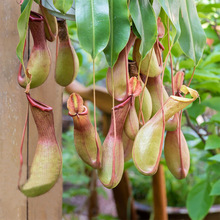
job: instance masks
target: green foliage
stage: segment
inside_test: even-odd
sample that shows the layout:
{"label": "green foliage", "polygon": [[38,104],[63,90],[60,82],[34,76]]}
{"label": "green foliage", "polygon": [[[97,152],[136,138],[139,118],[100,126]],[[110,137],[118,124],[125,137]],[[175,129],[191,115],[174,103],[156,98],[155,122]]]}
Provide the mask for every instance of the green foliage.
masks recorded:
{"label": "green foliage", "polygon": [[204,48],[206,41],[206,37],[204,32],[201,26],[194,1],[190,0],[182,0],[181,3],[180,21],[181,33],[179,40],[180,45],[185,54],[195,62],[195,65],[197,65],[202,56]]}
{"label": "green foliage", "polygon": [[94,59],[107,45],[109,38],[109,11],[108,0],[92,0],[86,1],[76,0],[76,21],[78,37],[80,43],[83,49],[87,51],[91,56]]}
{"label": "green foliage", "polygon": [[119,55],[119,54],[125,46],[128,41],[130,33],[130,24],[128,18],[128,13],[127,0],[119,0],[121,1],[115,0],[109,0],[109,5],[110,25],[110,38],[107,46],[104,51],[106,56],[107,61],[110,67],[113,67]]}
{"label": "green foliage", "polygon": [[71,7],[73,3],[73,0],[53,0],[53,3],[56,8],[61,12],[65,14]]}
{"label": "green foliage", "polygon": [[[199,1],[196,7],[194,0],[154,0],[153,3],[158,5],[153,8],[150,0],[130,0],[129,11],[127,7],[127,1],[107,0],[76,0],[76,22],[68,22],[70,36],[80,61],[78,80],[88,85],[92,84],[92,73],[91,57],[97,61],[96,81],[104,79],[107,71],[107,61],[110,67],[116,62],[118,55],[127,43],[131,24],[134,33],[142,39],[140,50],[143,59],[154,45],[157,36],[156,15],[160,15],[166,29],[169,28],[170,36],[168,36],[167,29],[162,42],[165,46],[164,59],[168,51],[168,39],[171,40],[173,60],[173,64],[175,72],[181,69],[185,71],[185,79],[184,84],[188,84],[193,72],[193,67],[197,65],[192,82],[190,86],[198,91],[201,99],[192,104],[183,115],[182,123],[184,134],[190,149],[191,161],[191,166],[188,177],[184,180],[175,180],[166,167],[165,168],[168,202],[169,206],[184,206],[187,198],[187,207],[190,217],[194,220],[203,219],[208,212],[212,204],[219,199],[220,183],[220,134],[220,61],[220,47],[219,38],[220,34],[216,27],[220,25],[219,13],[220,3],[210,4]],[[85,166],[76,153],[73,142],[73,130],[63,134],[63,181],[74,186],[63,193],[63,198],[67,199],[77,195],[89,195],[88,183],[90,178],[85,174]],[[129,160],[125,165],[129,173],[132,184],[135,199],[152,205],[152,195],[151,178],[140,175]],[[23,50],[31,7],[33,0],[25,0],[21,8],[22,13],[18,20],[19,43],[16,51],[19,59],[23,65]],[[56,0],[50,9],[53,10],[54,5],[68,18],[66,13],[72,5],[73,0]],[[165,70],[164,82],[170,86],[171,78],[169,64]],[[71,212],[75,209],[64,200],[63,207],[66,212]],[[211,43],[205,47],[206,36],[211,39]],[[108,216],[99,216],[98,219],[114,219]],[[103,195],[103,190],[99,187],[97,191]],[[192,124],[186,121],[188,116]],[[130,24],[128,19],[130,11]],[[170,24],[167,28],[169,18]],[[74,14],[70,15],[74,18]],[[106,60],[103,52],[105,52]]]}
{"label": "green foliage", "polygon": [[16,53],[19,59],[23,66],[24,66],[23,57],[23,53],[24,47],[26,36],[28,25],[29,19],[31,8],[33,1],[34,0],[30,0],[26,6],[23,10],[19,18],[17,23],[17,27],[19,35],[19,41],[18,45],[16,49]]}
{"label": "green foliage", "polygon": [[210,137],[209,135],[205,145],[205,150],[215,149],[220,148],[220,137],[216,135],[210,135]]}
{"label": "green foliage", "polygon": [[213,197],[209,196],[211,189],[209,182],[208,182],[205,180],[194,186],[192,190],[190,191],[188,196],[186,205],[189,212],[189,214],[192,219],[193,220],[202,220],[206,215],[209,209],[213,203]]}
{"label": "green foliage", "polygon": [[179,37],[181,32],[179,21],[180,2],[180,0],[158,0],[158,1],[165,12],[174,26],[176,30],[176,35],[175,40],[178,40]]}
{"label": "green foliage", "polygon": [[131,0],[130,5],[130,10],[131,16],[137,30],[140,35],[142,40],[140,46],[139,51],[141,55],[141,58],[144,59],[147,54],[150,50],[155,42],[157,37],[157,26],[155,14],[153,9],[149,1],[150,0]]}

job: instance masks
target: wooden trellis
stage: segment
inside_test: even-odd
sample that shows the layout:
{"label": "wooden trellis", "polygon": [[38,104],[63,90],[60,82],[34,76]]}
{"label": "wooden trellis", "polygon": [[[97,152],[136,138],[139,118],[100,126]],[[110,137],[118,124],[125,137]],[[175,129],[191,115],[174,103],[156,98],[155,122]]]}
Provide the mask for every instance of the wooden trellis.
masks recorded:
{"label": "wooden trellis", "polygon": [[[12,1],[2,1],[0,9],[1,18],[0,47],[1,80],[0,81],[0,174],[0,220],[60,220],[62,217],[62,177],[52,190],[45,195],[40,196],[36,198],[27,198],[18,190],[17,186],[19,167],[19,151],[21,139],[27,108],[27,101],[23,90],[17,83],[17,74],[19,66],[19,62],[16,56],[16,47],[18,42],[17,21],[20,14],[20,8],[16,0]],[[56,133],[58,141],[61,147],[62,119],[62,88],[57,85],[54,80],[54,63],[53,61],[49,77],[44,85],[30,92],[32,97],[45,103],[53,107]],[[22,183],[27,177],[27,167],[30,168],[37,142],[37,131],[31,115],[30,114],[23,152],[24,161],[22,177]],[[55,43],[50,43],[51,54],[52,59],[55,60]],[[25,55],[27,61],[27,49]]]}

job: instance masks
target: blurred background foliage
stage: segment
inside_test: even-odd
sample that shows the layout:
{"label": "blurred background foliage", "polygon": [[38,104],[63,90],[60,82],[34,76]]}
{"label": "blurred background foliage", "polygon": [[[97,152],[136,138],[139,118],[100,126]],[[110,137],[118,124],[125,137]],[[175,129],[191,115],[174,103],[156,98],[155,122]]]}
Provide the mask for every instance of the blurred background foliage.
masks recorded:
{"label": "blurred background foliage", "polygon": [[[220,3],[217,1],[197,1],[197,9],[202,25],[207,37],[207,44],[205,48],[203,56],[196,68],[191,86],[199,92],[200,98],[187,108],[183,113],[182,124],[182,128],[190,150],[191,162],[190,170],[187,178],[181,180],[177,180],[172,176],[167,167],[163,156],[161,163],[164,164],[165,171],[168,206],[179,207],[186,207],[191,214],[191,218],[195,219],[205,215],[213,204],[220,204],[220,137],[219,133],[220,119],[220,15]],[[71,125],[69,130],[63,133],[63,175],[64,185],[70,185],[70,188],[64,191],[63,196],[64,201],[63,204],[64,213],[72,213],[77,208],[70,204],[68,200],[75,196],[88,196],[90,192],[88,187],[90,179],[87,172],[90,168],[83,163],[79,158],[75,150],[73,140],[73,127]],[[152,178],[141,175],[135,168],[132,161],[128,161],[125,165],[132,185],[133,195],[136,201],[152,206]],[[77,80],[87,86],[92,84],[92,62],[91,58],[85,51],[81,49],[77,38],[75,21],[68,21],[68,28],[71,39],[80,61],[80,68]],[[194,65],[193,61],[184,55],[179,45],[175,44],[172,50],[174,73],[180,70],[185,71],[185,84],[187,84],[192,74]],[[96,57],[96,80],[98,85],[105,86],[105,78],[107,70],[107,63],[104,54],[102,53]],[[168,63],[165,72],[164,83],[169,92],[171,87],[170,66]],[[98,187],[98,192],[106,198],[106,193],[102,187]],[[113,217],[102,215],[97,219],[112,219]],[[90,108],[90,114],[92,121],[93,119],[92,108]],[[200,210],[193,214],[193,210],[197,209],[200,205]],[[64,109],[64,115],[67,115],[67,110]],[[99,134],[101,134],[101,127],[99,127]],[[99,112],[99,118],[101,119],[101,112]],[[93,106],[90,102],[88,106]],[[99,124],[102,124],[100,119]]]}

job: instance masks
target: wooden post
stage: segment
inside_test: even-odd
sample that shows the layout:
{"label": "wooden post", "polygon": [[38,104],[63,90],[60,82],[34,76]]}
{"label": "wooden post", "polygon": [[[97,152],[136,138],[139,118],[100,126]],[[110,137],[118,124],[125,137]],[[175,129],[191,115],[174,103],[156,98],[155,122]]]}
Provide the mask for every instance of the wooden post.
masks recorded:
{"label": "wooden post", "polygon": [[153,177],[153,200],[154,216],[154,220],[168,220],[167,207],[166,188],[165,178],[164,174],[163,165],[160,164],[157,172]]}
{"label": "wooden post", "polygon": [[[0,169],[1,173],[0,178],[0,219],[9,220],[13,219],[18,220],[44,220],[48,219],[59,220],[62,218],[62,180],[61,178],[51,191],[44,195],[34,198],[28,199],[18,190],[17,186],[19,167],[19,154],[22,132],[24,124],[27,107],[27,101],[23,90],[17,83],[17,74],[19,66],[19,61],[16,55],[16,47],[19,41],[17,29],[17,20],[20,14],[20,7],[17,1],[3,1],[0,8],[1,18],[1,30],[0,34],[1,38],[0,45],[1,50],[0,57],[1,69],[0,92],[0,153]],[[55,43],[50,44],[51,53],[53,62],[50,75],[46,83],[42,86],[35,89],[31,92],[32,97],[45,103],[53,107],[56,133],[58,142],[61,147],[62,115],[62,88],[55,84],[54,77]],[[22,173],[22,178],[21,182],[25,181],[27,177],[27,168],[30,168],[35,151],[37,136],[37,131],[31,115],[28,124],[29,124],[25,141],[23,155],[24,161]]]}
{"label": "wooden post", "polygon": [[137,218],[136,212],[134,204],[134,200],[132,196],[132,191],[127,171],[124,171],[123,174],[122,178],[119,184],[114,188],[113,187],[113,192],[117,210],[118,216],[119,219],[124,220],[136,220]]}

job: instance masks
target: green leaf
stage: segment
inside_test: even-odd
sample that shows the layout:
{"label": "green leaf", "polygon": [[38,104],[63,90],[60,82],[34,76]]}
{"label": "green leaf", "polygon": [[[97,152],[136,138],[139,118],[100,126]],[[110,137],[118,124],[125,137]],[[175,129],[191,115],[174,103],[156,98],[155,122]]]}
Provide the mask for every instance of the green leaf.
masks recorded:
{"label": "green leaf", "polygon": [[220,97],[218,96],[219,97],[214,97],[209,99],[202,102],[201,104],[209,107],[217,111],[220,111]]}
{"label": "green leaf", "polygon": [[180,45],[185,54],[195,62],[195,65],[197,65],[199,61],[202,56],[204,48],[206,44],[206,37],[203,29],[200,22],[196,9],[195,2],[192,0],[182,0],[181,3],[181,11],[179,19],[180,23],[181,30],[181,34],[179,40]]}
{"label": "green leaf", "polygon": [[55,6],[54,7],[53,0],[44,0],[43,2],[42,0],[42,5],[46,8],[47,8],[49,13],[56,17],[57,17],[68,20],[75,20],[75,6],[74,1],[70,9],[64,14],[62,13],[64,12],[60,12]]}
{"label": "green leaf", "polygon": [[215,93],[218,92],[216,93],[220,93],[220,85],[219,81],[215,80],[211,80],[207,81],[208,80],[201,82],[194,85],[193,86],[194,89],[201,89],[207,91],[207,90]]}
{"label": "green leaf", "polygon": [[76,0],[76,21],[78,37],[80,43],[83,49],[89,53],[92,57],[94,60],[98,53],[100,53],[107,46],[109,38],[109,11],[108,0]]}
{"label": "green leaf", "polygon": [[220,154],[218,154],[213,156],[207,159],[210,159],[208,160],[220,162]]}
{"label": "green leaf", "polygon": [[189,116],[193,118],[194,119],[196,119],[199,115],[203,114],[205,110],[205,106],[200,105],[198,102],[194,102],[192,105],[192,107],[187,110],[189,114]]}
{"label": "green leaf", "polygon": [[23,57],[23,53],[24,47],[26,36],[29,20],[30,13],[33,0],[30,0],[24,9],[19,18],[17,23],[17,27],[19,35],[19,42],[16,49],[16,53],[19,59],[23,66],[24,66]]}
{"label": "green leaf", "polygon": [[[211,73],[209,70],[201,69],[197,68],[195,71],[194,75],[194,79],[196,79],[202,82],[204,82],[204,80],[220,80],[220,75],[216,75],[215,73]],[[186,74],[185,75],[185,79],[189,79],[191,77],[192,71],[191,71]]]}
{"label": "green leaf", "polygon": [[203,181],[199,183],[200,184],[195,185],[189,193],[187,198],[186,205],[187,209],[192,220],[202,220],[207,214],[209,210],[212,205],[214,200],[212,196],[209,196],[211,190],[211,186],[210,186],[208,181],[206,180]]}
{"label": "green leaf", "polygon": [[[216,42],[219,42],[218,36],[214,29],[213,29],[211,25],[208,25],[208,27],[204,29],[205,33],[207,37],[207,38],[211,38],[212,39]],[[205,15],[205,19],[207,19],[207,15]]]}
{"label": "green leaf", "polygon": [[211,122],[215,122],[220,123],[220,112],[212,116],[210,120]]}
{"label": "green leaf", "polygon": [[185,68],[186,69],[190,69],[194,67],[194,61],[190,59],[186,59],[188,60],[184,60],[180,61],[179,65],[179,69]]}
{"label": "green leaf", "polygon": [[154,0],[152,6],[156,16],[157,18],[159,15],[161,10],[161,6],[158,1],[159,0]]}
{"label": "green leaf", "polygon": [[212,189],[210,195],[213,196],[220,195],[220,180],[219,180],[216,182],[215,183],[212,187]]}
{"label": "green leaf", "polygon": [[142,59],[144,59],[147,54],[155,43],[157,36],[157,23],[156,19],[155,14],[149,0],[131,0],[130,5],[130,10],[131,16],[137,30],[141,37],[141,42],[139,50]]}
{"label": "green leaf", "polygon": [[183,53],[183,52],[178,41],[177,41],[173,46],[171,50],[172,54],[176,57],[178,57],[182,55]]}
{"label": "green leaf", "polygon": [[202,67],[204,67],[210,64],[220,62],[220,51],[215,51],[217,52],[213,52],[204,60],[206,61],[204,61],[199,65]]}
{"label": "green leaf", "polygon": [[174,26],[176,30],[176,36],[174,42],[179,38],[181,32],[180,28],[179,19],[180,1],[181,0],[158,0],[158,1],[164,10],[167,15]]}
{"label": "green leaf", "polygon": [[21,6],[21,14],[26,7],[29,1],[30,0],[24,0]]}
{"label": "green leaf", "polygon": [[216,135],[210,135],[210,137],[209,135],[205,145],[205,150],[214,149],[220,148],[220,137]]}
{"label": "green leaf", "polygon": [[220,3],[211,4],[209,3],[210,4],[199,3],[197,6],[197,11],[200,12],[208,13],[211,12],[215,12],[216,10],[216,8],[220,8]]}
{"label": "green leaf", "polygon": [[105,55],[106,55],[106,59],[110,67],[113,67],[119,55],[119,54],[126,45],[128,41],[130,33],[130,24],[128,18],[128,13],[127,0],[119,0],[121,1],[115,0],[109,0],[109,4],[110,24],[110,37],[109,42],[107,46],[104,51]]}
{"label": "green leaf", "polygon": [[54,5],[58,10],[64,14],[70,9],[73,3],[73,0],[53,0],[53,3]]}
{"label": "green leaf", "polygon": [[215,177],[219,177],[220,173],[220,164],[218,163],[213,163],[215,164],[210,164],[207,169],[207,174],[210,175],[213,173]]}

